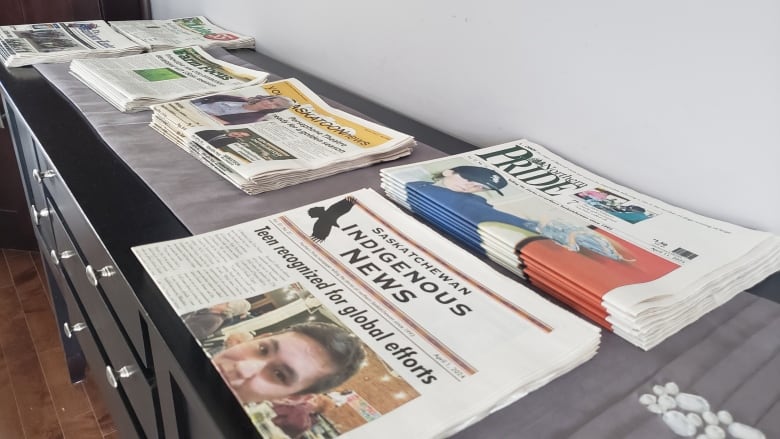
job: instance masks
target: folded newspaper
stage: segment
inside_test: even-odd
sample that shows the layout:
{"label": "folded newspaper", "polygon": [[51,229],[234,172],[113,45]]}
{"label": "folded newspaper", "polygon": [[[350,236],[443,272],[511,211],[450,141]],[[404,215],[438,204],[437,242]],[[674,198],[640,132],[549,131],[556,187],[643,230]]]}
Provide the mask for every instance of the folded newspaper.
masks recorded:
{"label": "folded newspaper", "polygon": [[250,69],[216,59],[197,46],[116,58],[90,59],[78,59],[71,62],[69,71],[86,85],[121,111],[128,112],[147,110],[150,105],[220,92],[224,92],[264,82],[269,74],[265,72]]}
{"label": "folded newspaper", "polygon": [[409,155],[415,142],[412,137],[331,107],[297,79],[286,79],[270,83],[238,89],[231,92],[154,106],[151,126],[247,194],[255,194]]}
{"label": "folded newspaper", "polygon": [[77,58],[114,57],[140,53],[144,48],[110,28],[106,22],[101,20],[88,21],[47,23],[5,26],[0,26],[0,57],[5,67],[17,67],[40,63],[52,63],[67,62]]}
{"label": "folded newspaper", "polygon": [[229,49],[254,48],[254,37],[241,35],[221,28],[210,22],[206,17],[198,16],[164,20],[149,20],[113,21],[109,23],[115,30],[150,51],[166,50],[180,47],[199,46],[204,48],[213,47],[221,47]]}
{"label": "folded newspaper", "polygon": [[597,328],[504,276],[407,215],[373,190],[367,189],[228,228],[183,239],[141,246],[132,249],[165,297],[196,338],[264,438],[300,437],[304,432],[327,432],[326,437],[411,438],[441,437],[460,430],[595,356],[601,338]]}
{"label": "folded newspaper", "polygon": [[599,324],[644,349],[649,349],[716,307],[780,269],[780,236],[751,230],[698,215],[621,186],[587,171],[525,139],[441,159],[382,170],[382,185],[388,196],[477,252],[490,258]]}

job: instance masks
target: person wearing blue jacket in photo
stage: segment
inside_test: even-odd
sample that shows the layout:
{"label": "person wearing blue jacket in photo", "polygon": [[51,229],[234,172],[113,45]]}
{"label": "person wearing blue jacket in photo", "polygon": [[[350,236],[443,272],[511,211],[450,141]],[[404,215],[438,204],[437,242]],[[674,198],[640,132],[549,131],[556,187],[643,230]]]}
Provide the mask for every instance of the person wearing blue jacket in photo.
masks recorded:
{"label": "person wearing blue jacket in photo", "polygon": [[[434,177],[434,182],[418,181],[406,183],[409,204],[413,212],[429,218],[432,206],[424,201],[428,200],[452,210],[450,216],[457,215],[468,223],[464,228],[459,228],[461,236],[472,243],[482,244],[483,240],[478,228],[481,222],[497,222],[515,226],[534,234],[545,236],[571,251],[579,251],[582,247],[615,260],[625,260],[608,239],[584,226],[573,224],[560,220],[555,220],[542,222],[523,218],[496,209],[483,197],[477,194],[486,191],[493,191],[503,196],[501,190],[508,184],[505,178],[493,170],[477,166],[458,166],[443,171],[440,175]],[[484,245],[480,250],[485,253]]]}

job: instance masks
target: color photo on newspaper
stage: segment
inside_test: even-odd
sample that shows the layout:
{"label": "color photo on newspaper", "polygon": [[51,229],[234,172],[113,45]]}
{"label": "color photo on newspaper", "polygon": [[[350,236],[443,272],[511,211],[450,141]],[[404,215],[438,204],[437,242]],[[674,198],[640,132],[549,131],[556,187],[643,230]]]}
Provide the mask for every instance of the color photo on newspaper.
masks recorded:
{"label": "color photo on newspaper", "polygon": [[750,230],[694,214],[620,186],[570,163],[526,139],[454,156],[382,170],[382,185],[389,197],[478,253],[490,258],[604,327],[613,331],[644,349],[649,349],[710,310],[780,269],[780,238],[771,234]]}

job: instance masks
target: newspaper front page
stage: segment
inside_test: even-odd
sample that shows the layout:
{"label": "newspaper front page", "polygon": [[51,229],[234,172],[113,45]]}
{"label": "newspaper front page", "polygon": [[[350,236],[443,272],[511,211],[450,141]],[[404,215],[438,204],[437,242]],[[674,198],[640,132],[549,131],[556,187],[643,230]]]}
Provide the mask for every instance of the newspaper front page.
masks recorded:
{"label": "newspaper front page", "polygon": [[150,104],[230,90],[264,82],[268,73],[242,67],[216,59],[198,47],[188,47],[112,59],[78,59],[71,62],[71,72],[87,85],[124,111],[140,109],[144,109]]}
{"label": "newspaper front page", "polygon": [[6,67],[16,67],[41,62],[65,62],[77,57],[106,56],[140,52],[142,48],[125,37],[112,30],[107,23],[101,20],[92,21],[64,22],[6,26],[0,26],[0,55]]}
{"label": "newspaper front page", "polygon": [[[355,167],[356,163],[362,166],[379,161],[397,158],[410,153],[413,140],[410,136],[357,117],[331,107],[297,79],[286,79],[251,87],[243,88],[232,92],[155,106],[152,127],[158,130],[176,131],[180,140],[175,142],[181,146],[191,142],[248,182],[276,189],[286,182],[278,177],[291,171],[316,172],[323,176]],[[301,181],[291,178],[290,183]]]}
{"label": "newspaper front page", "polygon": [[113,21],[109,23],[115,30],[141,45],[148,50],[164,50],[178,47],[199,46],[204,48],[217,46],[233,49],[254,47],[254,38],[226,30],[210,22],[206,17],[198,16],[164,20],[147,20]]}
{"label": "newspaper front page", "polygon": [[[132,248],[141,263],[212,359],[213,363],[260,430],[272,438],[295,437],[305,431],[328,429],[330,436],[386,438],[411,437],[439,437],[457,431],[587,360],[596,352],[600,336],[598,329],[487,267],[470,255],[415,221],[373,191],[367,189],[269,217],[193,237]],[[304,428],[286,422],[285,413],[295,409],[312,415]]]}
{"label": "newspaper front page", "polygon": [[[392,198],[411,210],[422,215],[478,252],[486,255],[549,292],[598,323],[630,339],[646,339],[644,347],[649,348],[681,327],[780,269],[780,238],[771,234],[752,230],[695,214],[613,183],[573,164],[532,142],[521,140],[434,161],[382,170],[383,186]],[[625,325],[628,320],[638,325],[628,335]]]}

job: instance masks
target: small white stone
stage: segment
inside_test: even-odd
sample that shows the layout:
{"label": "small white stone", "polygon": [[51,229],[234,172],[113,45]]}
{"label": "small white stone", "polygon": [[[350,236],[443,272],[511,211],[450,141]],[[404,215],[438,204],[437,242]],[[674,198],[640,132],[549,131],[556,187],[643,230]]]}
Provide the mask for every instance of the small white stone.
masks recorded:
{"label": "small white stone", "polygon": [[707,424],[713,425],[717,425],[719,422],[717,415],[710,411],[705,411],[702,415],[703,421]]}
{"label": "small white stone", "polygon": [[685,415],[678,411],[671,410],[663,414],[662,418],[664,422],[673,432],[679,436],[687,437],[691,437],[696,434],[697,428],[689,422]]}
{"label": "small white stone", "polygon": [[726,432],[720,426],[714,425],[708,425],[705,429],[705,433],[708,439],[726,439]]}
{"label": "small white stone", "polygon": [[703,421],[701,417],[696,413],[688,413],[687,416],[688,420],[694,425],[698,428],[702,426],[703,425]]}
{"label": "small white stone", "polygon": [[737,422],[732,422],[728,427],[728,431],[734,438],[739,439],[767,439],[763,432],[753,427]]}
{"label": "small white stone", "polygon": [[658,385],[654,385],[652,389],[655,394],[660,396],[666,393],[664,386]]}
{"label": "small white stone", "polygon": [[722,410],[717,412],[718,419],[719,419],[721,423],[727,425],[732,423],[733,421],[733,417],[729,412],[725,410]]}
{"label": "small white stone", "polygon": [[661,395],[658,399],[658,404],[663,408],[667,410],[673,409],[676,408],[677,404],[674,398],[668,395]]}
{"label": "small white stone", "polygon": [[678,385],[674,382],[670,382],[666,383],[664,387],[665,387],[666,393],[673,396],[678,394],[680,390]]}
{"label": "small white stone", "polygon": [[702,413],[710,410],[710,406],[707,400],[697,395],[685,393],[680,393],[675,396],[679,409],[700,413]]}
{"label": "small white stone", "polygon": [[657,398],[655,395],[651,394],[644,394],[639,397],[639,402],[644,405],[648,405],[653,404],[657,402]]}
{"label": "small white stone", "polygon": [[647,408],[648,410],[653,413],[660,414],[666,411],[663,409],[660,405],[656,404],[651,404],[647,406]]}

